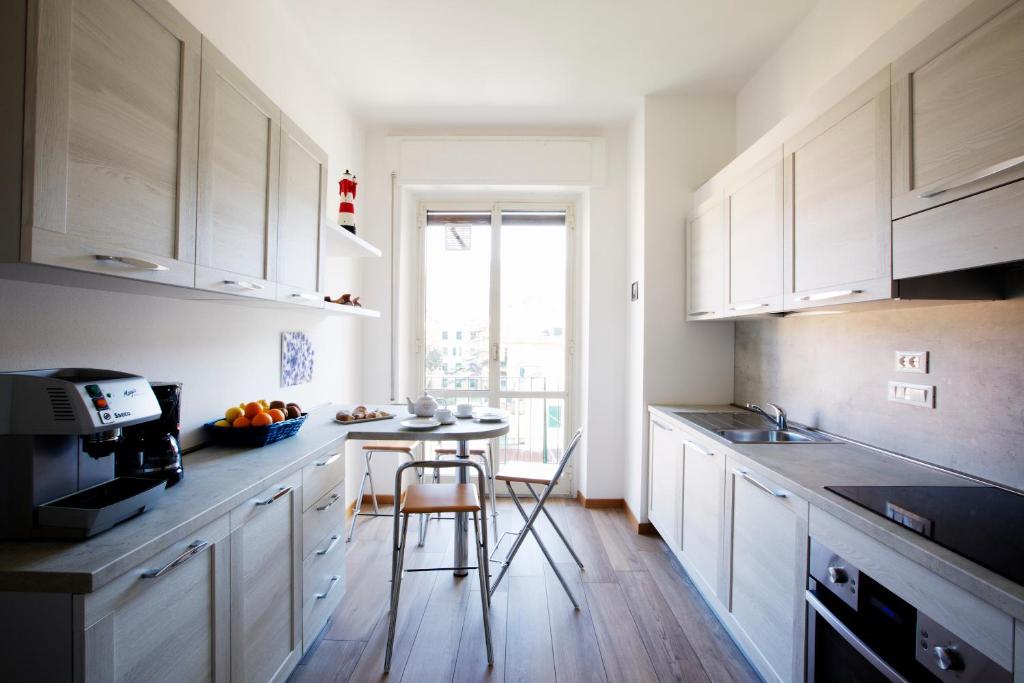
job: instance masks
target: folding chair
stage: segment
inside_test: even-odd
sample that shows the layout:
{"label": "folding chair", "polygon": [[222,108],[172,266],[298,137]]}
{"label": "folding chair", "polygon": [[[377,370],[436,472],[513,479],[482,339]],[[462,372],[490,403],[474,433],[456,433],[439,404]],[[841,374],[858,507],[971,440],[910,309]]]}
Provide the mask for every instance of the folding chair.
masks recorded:
{"label": "folding chair", "polygon": [[[392,513],[381,513],[379,507],[375,491],[371,465],[371,458],[378,453],[394,453],[409,458],[411,462],[416,462],[416,450],[421,443],[414,441],[369,442],[362,446],[364,458],[364,472],[358,491],[349,531],[346,542],[350,542],[354,536],[359,517],[391,517]],[[362,509],[365,487],[369,481],[371,499],[373,512],[363,512]],[[425,516],[420,516],[419,545],[423,545],[425,540],[426,526]],[[423,474],[421,469],[417,475],[421,482]]]}
{"label": "folding chair", "polygon": [[[499,572],[489,590],[492,595],[503,578],[516,554],[525,540],[528,532],[532,533],[536,541],[574,606],[578,610],[579,606],[567,583],[534,527],[534,523],[542,511],[579,567],[583,570],[583,564],[553,518],[543,506],[554,489],[582,437],[582,428],[576,432],[558,463],[548,464],[521,462],[508,463],[500,468],[495,478],[506,483],[511,498],[525,522],[520,532],[508,532],[496,540],[495,549],[505,535],[514,534],[516,538],[501,564]],[[513,483],[523,483],[537,502],[528,515],[513,488]],[[532,484],[545,485],[544,489],[539,497]]]}

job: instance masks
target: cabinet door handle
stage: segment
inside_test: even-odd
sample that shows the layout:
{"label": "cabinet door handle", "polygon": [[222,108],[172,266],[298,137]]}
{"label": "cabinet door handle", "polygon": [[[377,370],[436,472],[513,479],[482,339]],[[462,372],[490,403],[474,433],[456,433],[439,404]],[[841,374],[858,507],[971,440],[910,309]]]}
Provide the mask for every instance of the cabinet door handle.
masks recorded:
{"label": "cabinet door handle", "polygon": [[673,430],[669,427],[664,425],[656,420],[651,419],[653,420],[650,421],[657,427],[663,430],[667,431],[671,431]]}
{"label": "cabinet door handle", "polygon": [[767,307],[771,304],[764,302],[762,303],[742,304],[730,307],[730,310],[735,311],[744,311],[753,310],[762,307]]}
{"label": "cabinet door handle", "polygon": [[166,266],[152,261],[131,257],[96,254],[94,258],[98,261],[106,263],[119,263],[143,270],[154,271],[166,271],[170,269]]}
{"label": "cabinet door handle", "polygon": [[775,490],[751,476],[746,471],[739,469],[735,469],[734,473],[740,476],[757,488],[767,494],[777,498],[785,498],[789,496],[786,492],[779,490]]}
{"label": "cabinet door handle", "polygon": [[269,505],[292,492],[295,487],[289,486],[287,487],[283,487],[270,497],[264,500],[258,501],[254,504],[257,506],[264,506]]}
{"label": "cabinet door handle", "polygon": [[315,594],[315,599],[320,600],[325,599],[329,595],[340,580],[340,576],[335,575],[331,577],[329,586],[324,592]]}
{"label": "cabinet door handle", "polygon": [[329,465],[333,463],[338,460],[341,456],[341,452],[335,452],[328,457],[324,460],[313,464],[317,467],[324,467]]}
{"label": "cabinet door handle", "polygon": [[322,299],[314,294],[306,293],[294,293],[289,296],[296,298],[300,298],[309,301],[319,301]]}
{"label": "cabinet door handle", "polygon": [[928,199],[942,194],[948,191],[956,189],[968,184],[984,179],[1001,172],[1013,169],[1024,164],[1024,154],[998,163],[975,172],[964,175],[958,178],[951,184],[947,186],[926,191],[919,194],[918,197],[922,199]]}
{"label": "cabinet door handle", "polygon": [[685,441],[686,445],[701,455],[710,456],[714,458],[715,454],[710,451],[705,451],[698,445],[692,441]]}
{"label": "cabinet door handle", "polygon": [[209,542],[201,540],[196,540],[188,546],[183,553],[163,567],[158,569],[151,569],[144,572],[140,577],[144,579],[153,579],[158,578],[170,572],[199,554],[209,546]]}
{"label": "cabinet door handle", "polygon": [[234,287],[249,291],[257,291],[265,289],[264,285],[259,283],[255,283],[243,280],[224,280],[223,284],[230,287]]}
{"label": "cabinet door handle", "polygon": [[332,551],[339,542],[340,536],[338,535],[331,535],[330,542],[324,549],[316,551],[317,556],[322,556],[326,555]]}
{"label": "cabinet door handle", "polygon": [[319,513],[327,510],[333,506],[341,497],[337,494],[332,494],[330,497],[329,502],[322,506],[317,507],[316,509]]}
{"label": "cabinet door handle", "polygon": [[704,310],[692,312],[688,315],[695,316],[701,316],[710,315],[716,312],[712,310]]}

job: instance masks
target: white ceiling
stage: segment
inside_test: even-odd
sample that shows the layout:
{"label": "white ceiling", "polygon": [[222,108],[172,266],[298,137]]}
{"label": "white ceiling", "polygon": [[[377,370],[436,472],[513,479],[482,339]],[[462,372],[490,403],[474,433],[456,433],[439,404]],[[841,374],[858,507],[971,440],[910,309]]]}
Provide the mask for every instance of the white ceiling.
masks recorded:
{"label": "white ceiling", "polygon": [[332,46],[326,58],[354,112],[369,121],[412,124],[537,124],[598,123],[627,117],[641,95],[666,92],[735,93],[813,5],[814,0],[360,0],[286,0],[315,44]]}

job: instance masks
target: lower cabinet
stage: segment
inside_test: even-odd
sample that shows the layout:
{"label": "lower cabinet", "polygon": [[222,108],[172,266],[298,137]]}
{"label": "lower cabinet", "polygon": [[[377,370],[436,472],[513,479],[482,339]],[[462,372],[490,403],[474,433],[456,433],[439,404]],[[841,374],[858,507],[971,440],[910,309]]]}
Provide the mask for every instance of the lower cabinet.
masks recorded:
{"label": "lower cabinet", "polygon": [[301,655],[302,626],[301,621],[302,578],[301,569],[302,533],[301,472],[296,473],[236,508],[230,514],[231,536],[231,677],[233,681],[267,682],[285,680]]}
{"label": "lower cabinet", "polygon": [[650,421],[649,480],[649,492],[648,517],[664,540],[673,550],[678,551],[681,544],[682,482],[684,447],[680,436],[676,430],[657,419],[652,417]]}
{"label": "lower cabinet", "polygon": [[730,562],[728,612],[762,674],[771,680],[790,682],[803,680],[805,611],[804,594],[806,579],[808,532],[808,504],[761,474],[750,470],[730,458],[728,464],[727,508],[732,514],[726,529]]}
{"label": "lower cabinet", "polygon": [[81,667],[81,678],[85,683],[118,681],[229,681],[229,526],[227,517],[223,517],[95,592],[74,598],[81,601],[85,629],[75,633],[75,648]]}
{"label": "lower cabinet", "polygon": [[725,590],[720,586],[722,559],[722,545],[724,510],[725,470],[725,455],[704,443],[698,443],[684,436],[685,448],[683,463],[682,528],[682,555],[694,577],[704,591],[721,596]]}

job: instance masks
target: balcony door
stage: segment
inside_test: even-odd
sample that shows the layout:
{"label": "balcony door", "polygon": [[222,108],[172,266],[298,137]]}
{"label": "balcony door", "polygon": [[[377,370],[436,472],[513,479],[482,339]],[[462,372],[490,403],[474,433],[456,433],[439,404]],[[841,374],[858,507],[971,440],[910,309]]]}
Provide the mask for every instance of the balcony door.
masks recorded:
{"label": "balcony door", "polygon": [[[423,205],[419,214],[422,238],[422,310],[419,350],[422,384],[430,394],[446,400],[450,406],[462,402],[502,408],[509,413],[510,432],[496,441],[500,461],[557,462],[573,430],[571,401],[573,340],[570,333],[572,316],[571,277],[573,221],[571,206],[498,204],[482,206]],[[571,493],[571,471],[560,483],[560,493]]]}

